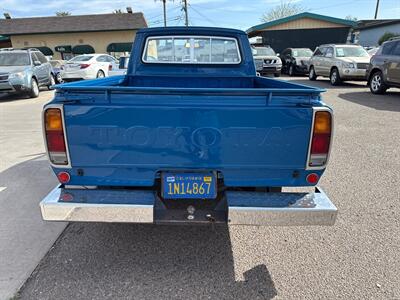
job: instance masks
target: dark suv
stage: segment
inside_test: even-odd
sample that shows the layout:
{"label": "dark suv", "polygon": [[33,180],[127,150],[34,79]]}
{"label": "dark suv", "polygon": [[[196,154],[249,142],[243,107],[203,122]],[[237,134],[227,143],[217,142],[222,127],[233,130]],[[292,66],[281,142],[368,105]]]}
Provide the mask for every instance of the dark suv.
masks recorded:
{"label": "dark suv", "polygon": [[382,44],[378,51],[371,59],[367,72],[367,76],[368,84],[372,93],[377,94],[381,94],[385,93],[388,88],[393,87],[400,87],[400,38],[396,38],[388,41]]}
{"label": "dark suv", "polygon": [[0,92],[11,93],[19,93],[26,94],[33,98],[38,97],[40,85],[49,87],[55,84],[54,78],[52,74],[52,67],[44,55],[38,49],[0,49]]}
{"label": "dark suv", "polygon": [[309,61],[313,54],[310,48],[288,48],[281,52],[280,57],[283,65],[281,70],[291,76],[295,74],[308,74],[308,69]]}

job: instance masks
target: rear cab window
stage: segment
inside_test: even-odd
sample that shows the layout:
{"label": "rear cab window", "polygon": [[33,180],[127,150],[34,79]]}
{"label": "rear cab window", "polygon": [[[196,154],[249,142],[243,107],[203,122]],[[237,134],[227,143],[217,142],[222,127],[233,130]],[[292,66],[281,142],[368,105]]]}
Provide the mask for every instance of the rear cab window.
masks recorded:
{"label": "rear cab window", "polygon": [[221,37],[187,36],[166,36],[162,37],[148,37],[146,41],[144,51],[142,57],[143,62],[148,63],[169,63],[192,64],[238,64],[241,62],[241,58],[237,40],[235,38]]}

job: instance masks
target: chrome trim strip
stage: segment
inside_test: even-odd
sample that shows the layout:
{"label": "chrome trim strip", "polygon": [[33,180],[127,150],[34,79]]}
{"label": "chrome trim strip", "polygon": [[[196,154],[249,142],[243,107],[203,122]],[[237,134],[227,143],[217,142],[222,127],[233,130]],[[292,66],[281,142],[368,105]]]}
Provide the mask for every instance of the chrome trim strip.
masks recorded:
{"label": "chrome trim strip", "polygon": [[[50,165],[55,168],[68,168],[68,169],[72,168],[72,167],[69,150],[69,146],[67,137],[67,133],[65,123],[64,107],[63,104],[50,104],[45,106],[42,112],[42,130],[45,148]],[[66,152],[68,163],[67,165],[56,164],[52,163],[48,149],[46,137],[45,122],[45,111],[50,108],[56,108],[61,110],[62,118],[62,122],[64,137],[64,141],[66,149]]]}
{"label": "chrome trim strip", "polygon": [[277,226],[295,226],[318,225],[333,226],[337,216],[337,209],[322,190],[316,188],[315,193],[266,193],[244,192],[227,192],[228,206],[228,224],[233,225],[255,225],[264,226],[268,225]]}
{"label": "chrome trim strip", "polygon": [[[219,36],[212,36],[190,35],[175,35],[173,36],[169,35],[164,36],[147,36],[141,59],[143,63],[156,64],[181,64],[186,65],[190,64],[201,65],[237,65],[242,63],[242,59],[239,47],[238,40],[235,38]],[[193,39],[197,38],[210,39],[220,39],[231,40],[235,41],[237,51],[239,60],[238,62],[186,62],[166,61],[167,62],[160,61],[151,61],[145,60],[145,54],[148,48],[149,39],[166,39],[169,38],[173,40],[176,38],[182,39],[181,38]],[[173,52],[175,52],[175,48],[173,46]],[[211,44],[210,46],[210,55],[211,53]],[[175,53],[173,53],[173,54],[175,58]],[[211,60],[211,55],[210,58]]]}
{"label": "chrome trim strip", "polygon": [[[149,191],[150,196],[143,191],[138,191],[135,195],[135,191],[127,192],[86,189],[81,190],[65,189],[58,185],[41,201],[40,206],[43,219],[49,221],[71,221],[94,222],[116,222],[139,223],[153,223],[153,212],[154,204],[148,204],[149,196],[154,200],[154,193]],[[67,193],[74,196],[76,202],[68,202],[59,200]],[[120,202],[106,201],[108,199],[117,200],[121,200]],[[82,198],[78,195],[83,195]],[[143,199],[146,201],[141,201]],[[137,202],[137,204],[132,203]]]}
{"label": "chrome trim strip", "polygon": [[[308,153],[307,152],[306,170],[320,170],[325,169],[329,161],[331,151],[333,143],[334,131],[334,116],[333,112],[330,108],[326,107],[313,107],[313,114],[311,127],[309,140]],[[316,167],[309,166],[311,153],[312,139],[314,126],[315,116],[317,111],[326,111],[330,112],[331,116],[331,135],[329,149],[327,156],[326,162],[324,165],[320,166],[314,166]]]}

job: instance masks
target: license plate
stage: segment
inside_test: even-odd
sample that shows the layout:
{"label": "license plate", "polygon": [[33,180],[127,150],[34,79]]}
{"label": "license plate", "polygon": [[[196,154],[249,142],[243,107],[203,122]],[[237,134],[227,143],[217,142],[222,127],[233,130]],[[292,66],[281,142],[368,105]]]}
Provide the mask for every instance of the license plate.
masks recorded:
{"label": "license plate", "polygon": [[217,194],[216,183],[216,179],[214,174],[210,173],[162,173],[162,197],[165,199],[215,199]]}

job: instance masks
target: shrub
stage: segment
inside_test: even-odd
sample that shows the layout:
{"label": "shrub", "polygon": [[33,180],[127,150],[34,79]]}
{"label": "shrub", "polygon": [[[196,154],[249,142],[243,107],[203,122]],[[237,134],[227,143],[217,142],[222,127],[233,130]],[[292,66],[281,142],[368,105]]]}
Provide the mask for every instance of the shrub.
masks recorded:
{"label": "shrub", "polygon": [[391,32],[385,32],[380,38],[378,42],[379,44],[380,45],[391,38],[395,37],[400,36],[400,34],[396,34]]}

